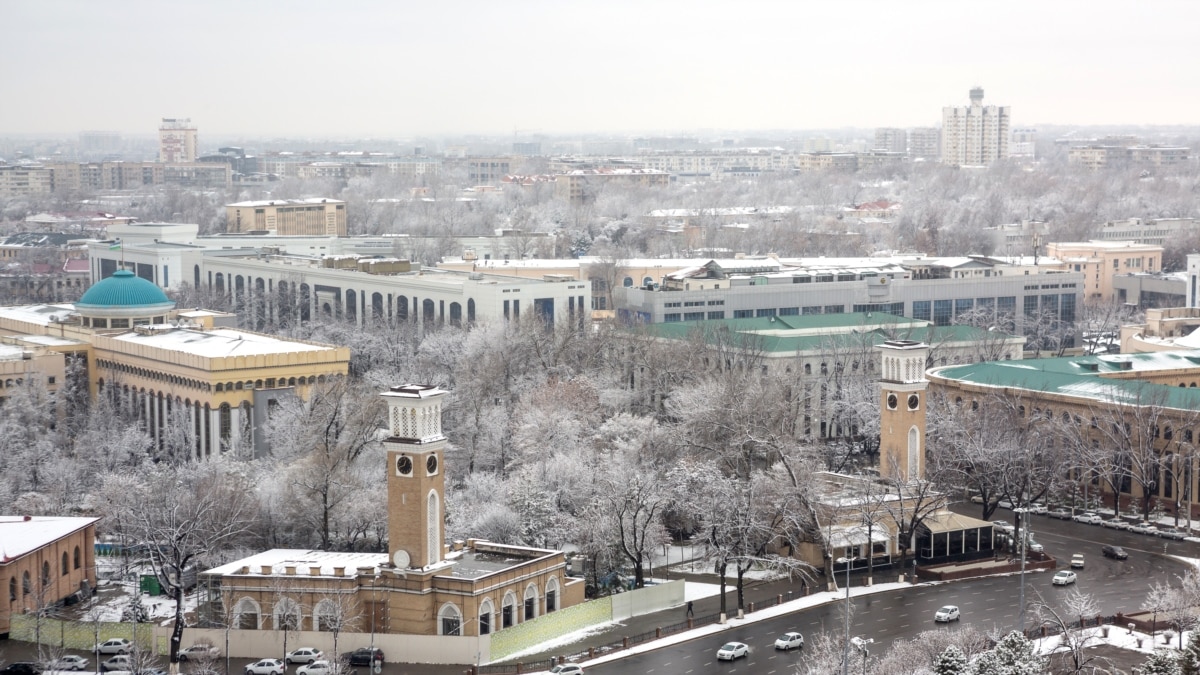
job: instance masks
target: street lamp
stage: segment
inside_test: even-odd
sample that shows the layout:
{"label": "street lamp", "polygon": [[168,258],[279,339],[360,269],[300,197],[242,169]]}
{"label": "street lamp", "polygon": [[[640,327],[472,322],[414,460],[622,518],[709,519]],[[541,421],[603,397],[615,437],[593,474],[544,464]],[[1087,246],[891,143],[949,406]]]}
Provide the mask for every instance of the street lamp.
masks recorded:
{"label": "street lamp", "polygon": [[851,565],[857,558],[853,556],[849,556],[836,560],[840,563],[844,562],[846,566],[845,605],[844,614],[845,612],[845,625],[844,644],[842,664],[842,671],[843,675],[847,675],[848,671],[848,660],[850,641],[849,631],[850,629],[850,577]]}
{"label": "street lamp", "polygon": [[869,651],[868,646],[874,642],[873,638],[869,638],[865,639],[857,636],[851,640],[854,645],[863,655],[863,672],[866,672],[867,659],[869,658]]}
{"label": "street lamp", "polygon": [[1026,521],[1025,515],[1029,510],[1024,507],[1017,507],[1012,510],[1017,516],[1017,520],[1021,530],[1021,538],[1019,550],[1020,564],[1019,621],[1019,629],[1024,637],[1025,597],[1025,577],[1026,555],[1026,543],[1028,539],[1028,525]]}

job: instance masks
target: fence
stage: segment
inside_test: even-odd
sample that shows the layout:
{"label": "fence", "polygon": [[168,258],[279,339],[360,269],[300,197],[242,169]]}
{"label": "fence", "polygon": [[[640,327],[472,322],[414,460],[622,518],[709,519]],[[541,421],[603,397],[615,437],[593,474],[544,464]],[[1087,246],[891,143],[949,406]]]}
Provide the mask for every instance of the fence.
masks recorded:
{"label": "fence", "polygon": [[102,622],[74,621],[43,617],[32,614],[12,614],[9,639],[24,641],[75,650],[90,651],[95,644],[114,638],[126,638],[139,645],[139,649],[152,651],[161,655],[166,654],[171,630],[170,626],[162,627],[149,623]]}

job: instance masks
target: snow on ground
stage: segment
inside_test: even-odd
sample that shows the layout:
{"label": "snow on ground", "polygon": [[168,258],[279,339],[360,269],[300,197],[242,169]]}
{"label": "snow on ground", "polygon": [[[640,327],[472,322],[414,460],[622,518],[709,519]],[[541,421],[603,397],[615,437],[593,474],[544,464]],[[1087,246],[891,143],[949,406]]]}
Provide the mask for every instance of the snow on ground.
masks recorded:
{"label": "snow on ground", "polygon": [[557,638],[540,643],[521,651],[505,656],[506,661],[512,659],[558,647],[571,645],[597,633],[603,632],[613,627],[622,625],[618,622],[613,621],[595,625],[582,630],[566,634]]}

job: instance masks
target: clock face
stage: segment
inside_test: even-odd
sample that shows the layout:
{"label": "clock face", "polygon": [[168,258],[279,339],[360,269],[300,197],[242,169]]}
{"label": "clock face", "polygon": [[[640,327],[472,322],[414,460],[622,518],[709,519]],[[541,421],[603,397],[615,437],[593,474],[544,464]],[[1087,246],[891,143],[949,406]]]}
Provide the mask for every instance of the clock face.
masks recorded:
{"label": "clock face", "polygon": [[919,397],[915,394],[913,394],[908,397],[908,406],[909,410],[917,410],[919,405]]}
{"label": "clock face", "polygon": [[887,408],[895,410],[898,404],[898,399],[895,393],[887,395]]}
{"label": "clock face", "polygon": [[412,475],[413,465],[412,458],[406,455],[400,455],[396,461],[396,469],[398,474],[403,475]]}
{"label": "clock face", "polygon": [[436,474],[438,467],[438,460],[436,455],[431,455],[427,458],[426,463],[427,473],[430,475]]}

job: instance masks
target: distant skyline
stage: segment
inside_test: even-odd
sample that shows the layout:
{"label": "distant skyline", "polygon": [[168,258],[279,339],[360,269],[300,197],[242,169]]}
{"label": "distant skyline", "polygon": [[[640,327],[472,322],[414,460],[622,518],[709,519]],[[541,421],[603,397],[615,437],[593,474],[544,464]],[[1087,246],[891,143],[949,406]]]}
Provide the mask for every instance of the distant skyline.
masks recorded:
{"label": "distant skyline", "polygon": [[9,55],[0,64],[0,134],[64,134],[92,129],[154,135],[161,117],[189,117],[199,129],[201,144],[210,136],[403,137],[446,134],[695,133],[710,130],[775,130],[939,126],[942,106],[967,104],[970,87],[983,86],[986,104],[1012,106],[1014,125],[1200,125],[1200,56],[1193,33],[1200,22],[1200,3],[1189,1],[954,2],[946,0],[799,2],[673,0],[543,1],[427,1],[155,2],[139,0],[8,0],[0,4],[0,23]]}

